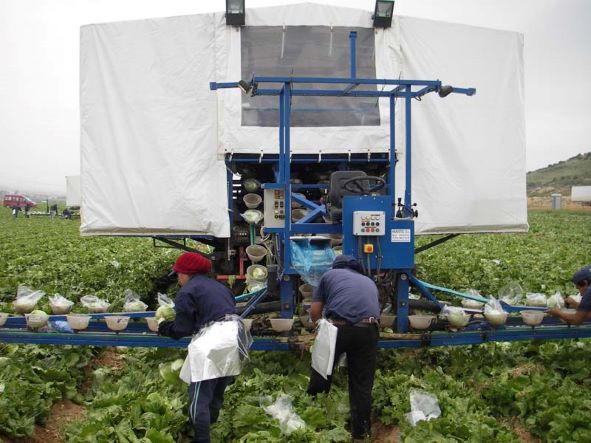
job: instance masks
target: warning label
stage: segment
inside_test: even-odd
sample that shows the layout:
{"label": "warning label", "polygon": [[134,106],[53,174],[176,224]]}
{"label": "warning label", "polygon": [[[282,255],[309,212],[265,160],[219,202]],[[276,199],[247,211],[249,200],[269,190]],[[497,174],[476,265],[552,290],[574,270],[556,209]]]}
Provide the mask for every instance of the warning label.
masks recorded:
{"label": "warning label", "polygon": [[392,229],[391,232],[391,242],[402,242],[407,243],[411,241],[411,230],[409,229]]}

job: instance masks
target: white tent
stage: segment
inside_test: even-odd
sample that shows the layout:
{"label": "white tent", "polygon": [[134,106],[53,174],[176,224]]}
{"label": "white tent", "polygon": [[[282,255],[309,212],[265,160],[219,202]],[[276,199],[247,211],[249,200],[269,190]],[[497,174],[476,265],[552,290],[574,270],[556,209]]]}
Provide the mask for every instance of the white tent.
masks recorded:
{"label": "white tent", "polygon": [[571,189],[571,202],[591,202],[591,186],[573,186]]}
{"label": "white tent", "polygon": [[81,193],[80,176],[79,175],[75,176],[66,176],[66,205],[69,207],[77,206],[81,206],[81,199],[82,201]]}
{"label": "white tent", "polygon": [[[394,17],[391,29],[372,29],[371,12],[310,3],[247,10],[245,28],[226,27],[223,12],[218,13],[83,26],[81,30],[81,147],[83,203],[82,234],[99,235],[207,234],[227,238],[229,229],[224,153],[278,153],[278,130],[272,120],[277,113],[265,103],[246,98],[238,89],[209,90],[209,82],[248,79],[252,75],[277,75],[287,69],[290,74],[334,76],[333,69],[348,68],[348,30],[358,31],[358,76],[430,80],[441,79],[445,84],[478,89],[475,96],[452,95],[443,100],[433,93],[413,104],[412,139],[413,200],[419,204],[420,216],[415,224],[418,233],[481,232],[515,232],[527,230],[523,64],[523,39],[520,34],[406,17]],[[292,153],[387,152],[389,107],[385,102],[345,104],[346,112],[302,113],[291,132]],[[396,106],[397,150],[402,161],[396,169],[397,190],[403,191],[404,178],[404,107],[401,100]],[[303,101],[294,108],[307,109]]]}

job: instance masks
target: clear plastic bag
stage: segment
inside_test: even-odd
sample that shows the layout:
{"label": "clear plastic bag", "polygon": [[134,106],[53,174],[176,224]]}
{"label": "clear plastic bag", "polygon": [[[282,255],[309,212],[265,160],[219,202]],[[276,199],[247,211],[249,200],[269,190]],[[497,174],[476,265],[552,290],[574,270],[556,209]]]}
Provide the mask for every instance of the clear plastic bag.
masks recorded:
{"label": "clear plastic bag", "polygon": [[508,314],[503,308],[500,302],[495,298],[491,295],[489,302],[485,305],[484,310],[484,314],[487,320],[494,326],[498,326],[504,324],[506,321]]}
{"label": "clear plastic bag", "polygon": [[45,292],[38,290],[34,290],[28,287],[23,285],[18,285],[16,299],[13,303],[16,314],[26,314],[30,313],[35,309],[36,305],[41,298],[45,295]]}
{"label": "clear plastic bag", "polygon": [[442,315],[448,320],[451,326],[457,328],[461,328],[467,325],[470,319],[470,315],[466,314],[463,308],[452,306],[445,306],[442,311]]}
{"label": "clear plastic bag", "polygon": [[411,412],[404,415],[414,428],[419,421],[435,419],[441,416],[441,412],[436,395],[423,391],[415,389],[411,389],[410,396]]}
{"label": "clear plastic bag", "polygon": [[94,313],[102,313],[106,312],[110,305],[111,304],[107,301],[99,298],[94,295],[87,295],[80,298],[80,302],[83,307],[87,308],[89,312]]}
{"label": "clear plastic bag", "polygon": [[560,292],[556,292],[556,293],[549,297],[548,296],[547,302],[547,306],[550,308],[557,307],[561,309],[565,308],[565,302]]}
{"label": "clear plastic bag", "polygon": [[258,210],[254,209],[249,209],[244,212],[245,213],[240,214],[243,219],[249,224],[257,225],[263,218],[264,216],[262,212]]}
{"label": "clear plastic bag", "polygon": [[71,301],[59,294],[55,294],[54,296],[49,296],[49,304],[52,310],[53,314],[57,315],[61,315],[68,314],[71,310],[74,304],[75,303]]}
{"label": "clear plastic bag", "polygon": [[166,294],[158,293],[157,296],[157,300],[158,304],[160,307],[164,306],[168,306],[174,308],[174,301],[169,298]]}
{"label": "clear plastic bag", "polygon": [[547,300],[545,295],[540,293],[527,293],[526,296],[526,304],[529,306],[539,307],[543,307],[547,306]]}
{"label": "clear plastic bag", "polygon": [[328,241],[321,241],[305,238],[303,239],[293,240],[290,242],[292,251],[291,258],[293,268],[298,272],[305,282],[313,286],[318,286],[320,280],[323,274],[331,268],[336,256],[330,245],[330,239],[325,239]]}
{"label": "clear plastic bag", "polygon": [[306,424],[301,418],[293,409],[291,396],[285,394],[281,394],[277,398],[275,402],[269,405],[264,407],[265,412],[274,418],[279,421],[279,425],[281,432],[285,435],[289,435],[296,430],[305,428]]}
{"label": "clear plastic bag", "polygon": [[148,306],[140,300],[140,296],[136,293],[130,289],[126,289],[124,293],[124,301],[123,310],[126,312],[142,312],[146,310]]}
{"label": "clear plastic bag", "polygon": [[504,302],[510,305],[519,305],[523,298],[523,290],[518,282],[512,281],[505,286],[499,290],[499,298]]}

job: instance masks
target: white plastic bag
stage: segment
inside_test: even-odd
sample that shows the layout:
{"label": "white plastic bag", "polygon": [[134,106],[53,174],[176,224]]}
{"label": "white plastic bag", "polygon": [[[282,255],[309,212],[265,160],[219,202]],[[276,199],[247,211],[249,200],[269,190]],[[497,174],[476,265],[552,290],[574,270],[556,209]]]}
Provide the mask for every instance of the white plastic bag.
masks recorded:
{"label": "white plastic bag", "polygon": [[499,290],[499,298],[504,302],[510,305],[519,305],[523,298],[523,290],[517,281],[512,281],[505,286]]}
{"label": "white plastic bag", "polygon": [[470,319],[470,315],[466,314],[463,308],[452,306],[445,306],[443,309],[442,314],[449,322],[451,326],[457,328],[461,328],[467,325]]}
{"label": "white plastic bag", "polygon": [[126,289],[124,293],[124,301],[123,310],[126,312],[141,312],[146,310],[148,306],[140,300],[140,296],[136,293],[130,289]]}
{"label": "white plastic bag", "polygon": [[437,397],[433,394],[423,391],[415,389],[411,389],[410,396],[411,412],[404,415],[414,428],[419,421],[435,419],[441,416],[441,412]]}
{"label": "white plastic bag", "polygon": [[57,315],[61,315],[68,314],[71,310],[74,303],[66,298],[59,294],[54,295],[49,297],[49,304],[52,310],[53,314]]}
{"label": "white plastic bag", "polygon": [[[473,309],[480,309],[483,307],[484,303],[469,299],[462,299],[461,303],[464,308]],[[465,294],[471,295],[475,297],[482,297],[482,296],[477,290],[473,289],[468,289]]]}
{"label": "white plastic bag", "polygon": [[254,209],[250,209],[243,212],[245,213],[240,214],[245,221],[249,224],[255,225],[259,223],[263,218],[264,216],[262,212],[258,210]]}
{"label": "white plastic bag", "polygon": [[508,313],[504,311],[504,310],[500,302],[495,298],[491,295],[489,302],[485,305],[484,310],[484,314],[487,320],[494,326],[498,326],[504,324],[506,321]]}
{"label": "white plastic bag", "polygon": [[322,377],[326,379],[332,374],[334,363],[337,336],[338,328],[325,319],[320,319],[318,323],[318,329],[312,352],[312,368],[318,372]]}
{"label": "white plastic bag", "polygon": [[29,287],[22,285],[18,285],[16,299],[13,303],[15,310],[16,314],[27,314],[32,312],[35,308],[37,303],[45,294],[45,292],[38,290],[33,290]]}
{"label": "white plastic bag", "polygon": [[158,293],[157,296],[157,301],[159,306],[169,306],[173,308],[174,308],[174,301],[171,300],[166,294]]}
{"label": "white plastic bag", "polygon": [[83,307],[87,308],[90,313],[102,313],[106,312],[110,305],[111,304],[107,301],[99,298],[93,295],[87,295],[80,298],[80,302]]}
{"label": "white plastic bag", "polygon": [[557,292],[551,296],[547,298],[547,304],[548,308],[559,307],[557,308],[563,309],[565,306],[565,302],[560,292]]}
{"label": "white plastic bag", "polygon": [[526,303],[528,306],[543,307],[547,306],[547,300],[545,295],[540,293],[527,293],[526,296]]}
{"label": "white plastic bag", "polygon": [[265,412],[279,421],[279,425],[281,432],[285,435],[289,435],[296,430],[305,428],[306,424],[297,413],[293,410],[292,403],[292,397],[282,393],[273,404],[264,407]]}

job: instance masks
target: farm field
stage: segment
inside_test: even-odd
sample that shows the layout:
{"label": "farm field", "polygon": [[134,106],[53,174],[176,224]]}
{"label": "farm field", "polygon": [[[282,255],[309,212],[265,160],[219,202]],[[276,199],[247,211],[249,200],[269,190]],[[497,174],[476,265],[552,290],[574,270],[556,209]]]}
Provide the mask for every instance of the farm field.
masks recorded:
{"label": "farm field", "polygon": [[[374,441],[435,442],[591,442],[591,340],[558,341],[490,344],[478,347],[460,347],[380,352],[374,394]],[[181,350],[31,346],[0,344],[0,441],[9,442],[187,442],[186,385],[179,381],[170,364],[185,355]],[[153,247],[151,239],[79,237],[78,222],[40,217],[11,219],[10,212],[3,208],[0,212],[0,311],[9,312],[19,283],[52,294],[59,293],[75,301],[87,293],[110,299],[114,311],[122,306],[123,292],[130,287],[153,309],[155,296],[178,251]],[[417,275],[428,282],[460,290],[475,288],[485,295],[495,295],[510,281],[518,281],[526,292],[573,294],[574,288],[570,281],[572,272],[591,261],[591,212],[535,211],[529,213],[530,233],[522,234],[464,235],[417,255]],[[331,394],[311,400],[305,393],[310,362],[309,354],[257,352],[233,385],[228,389],[224,408],[212,432],[214,442],[350,442],[347,429],[348,405],[345,375],[337,373]],[[442,413],[441,418],[412,427],[403,416],[410,411],[409,392],[418,388],[437,395]],[[284,427],[263,410],[283,393],[291,396],[293,409],[307,426],[286,436]],[[38,306],[50,313],[46,296]],[[430,239],[420,237],[419,245]]]}

